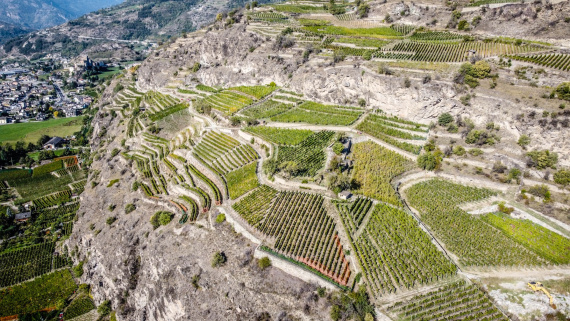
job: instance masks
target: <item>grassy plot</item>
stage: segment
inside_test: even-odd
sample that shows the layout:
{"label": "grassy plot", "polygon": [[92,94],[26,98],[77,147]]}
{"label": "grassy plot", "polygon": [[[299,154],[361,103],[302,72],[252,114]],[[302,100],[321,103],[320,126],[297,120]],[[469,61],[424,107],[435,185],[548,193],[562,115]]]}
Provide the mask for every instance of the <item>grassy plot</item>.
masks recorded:
{"label": "grassy plot", "polygon": [[495,213],[483,216],[482,219],[486,222],[497,228],[509,237],[541,256],[556,264],[570,264],[570,239],[564,237],[528,220],[515,219],[503,213]]}
{"label": "grassy plot", "polygon": [[286,129],[271,127],[259,126],[254,127],[248,127],[244,129],[244,131],[260,137],[270,142],[282,145],[296,145],[300,143],[306,139],[310,136],[314,134],[311,130],[304,130]]}
{"label": "grassy plot", "polygon": [[256,172],[257,168],[257,162],[254,162],[239,169],[228,173],[226,177],[230,198],[235,199],[241,196],[259,186]]}
{"label": "grassy plot", "polygon": [[71,135],[81,129],[83,117],[75,117],[71,118],[61,118],[40,122],[34,122],[14,124],[4,125],[0,126],[0,143],[11,142],[15,142],[21,140],[28,142],[36,143],[42,135],[54,136],[58,136],[62,137]]}
{"label": "grassy plot", "polygon": [[55,307],[58,301],[65,299],[72,295],[77,287],[69,271],[66,269],[44,275],[33,280],[8,288],[0,289],[0,317],[33,312],[49,308]]}

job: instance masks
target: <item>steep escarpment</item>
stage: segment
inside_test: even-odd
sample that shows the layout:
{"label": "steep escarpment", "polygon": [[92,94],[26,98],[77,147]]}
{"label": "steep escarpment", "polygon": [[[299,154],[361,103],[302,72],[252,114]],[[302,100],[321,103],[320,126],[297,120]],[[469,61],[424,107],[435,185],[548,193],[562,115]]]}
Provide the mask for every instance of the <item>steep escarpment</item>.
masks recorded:
{"label": "steep escarpment", "polygon": [[[328,312],[323,299],[319,301],[315,294],[315,287],[292,277],[275,268],[260,269],[253,256],[257,245],[235,232],[229,223],[215,223],[215,212],[201,213],[195,224],[178,224],[178,215],[170,224],[154,229],[150,219],[158,211],[178,211],[173,202],[145,196],[142,187],[133,192],[133,183],[140,179],[136,174],[137,163],[113,152],[114,148],[129,151],[132,138],[124,148],[121,142],[125,136],[127,123],[102,109],[93,122],[93,161],[86,190],[81,196],[81,206],[72,236],[66,244],[77,253],[75,262],[85,262],[82,281],[91,285],[91,293],[97,304],[109,299],[121,320],[253,320],[269,316],[274,320],[323,320]],[[212,258],[216,252],[222,252],[228,261],[221,267],[212,267]],[[115,96],[113,90],[116,80],[101,97],[103,106]],[[129,203],[137,209],[131,212],[125,209]]]}

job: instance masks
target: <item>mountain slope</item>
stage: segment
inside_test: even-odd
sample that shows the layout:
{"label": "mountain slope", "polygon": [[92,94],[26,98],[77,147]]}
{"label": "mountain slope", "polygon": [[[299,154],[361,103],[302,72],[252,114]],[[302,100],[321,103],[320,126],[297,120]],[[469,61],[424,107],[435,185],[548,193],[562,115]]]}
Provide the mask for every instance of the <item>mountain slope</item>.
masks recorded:
{"label": "mountain slope", "polygon": [[[247,0],[220,0],[216,1],[198,0],[185,0],[181,1],[167,0],[148,1],[144,0],[128,0],[120,5],[88,14],[77,19],[46,30],[30,34],[7,43],[3,48],[4,54],[14,56],[28,56],[45,53],[60,53],[65,56],[75,56],[83,52],[90,53],[93,47],[103,42],[110,42],[115,46],[127,47],[136,57],[138,41],[147,40],[156,41],[167,39],[171,36],[191,31],[212,21],[217,13],[243,6]],[[96,54],[102,57],[115,57],[116,48],[102,52],[99,45]],[[134,41],[131,43],[117,43],[116,39]]]}
{"label": "mountain slope", "polygon": [[3,6],[0,7],[0,21],[22,26],[22,27],[32,29],[41,29],[61,24],[89,12],[120,3],[123,0],[97,0],[93,1],[83,0],[76,1],[64,0],[46,1],[48,0],[2,0]]}
{"label": "mountain slope", "polygon": [[30,30],[17,25],[12,24],[8,23],[0,22],[0,44],[10,39],[27,33],[31,31]]}

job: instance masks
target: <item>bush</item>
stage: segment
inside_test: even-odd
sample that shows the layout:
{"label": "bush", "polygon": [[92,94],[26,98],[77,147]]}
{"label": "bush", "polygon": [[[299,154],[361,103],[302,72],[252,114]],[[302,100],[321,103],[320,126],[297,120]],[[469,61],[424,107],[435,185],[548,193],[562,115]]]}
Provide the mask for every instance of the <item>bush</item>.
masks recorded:
{"label": "bush", "polygon": [[218,267],[222,266],[227,262],[227,258],[224,252],[216,252],[213,257],[212,260],[211,265],[212,263],[212,267]]}
{"label": "bush", "polygon": [[522,135],[521,135],[517,143],[522,147],[524,148],[530,144],[531,140],[529,136],[524,134]]}
{"label": "bush", "polygon": [[120,150],[118,148],[114,148],[111,153],[111,158],[113,158],[117,155],[119,154]]}
{"label": "bush", "polygon": [[526,154],[530,158],[527,164],[530,167],[536,167],[537,169],[554,168],[558,160],[558,156],[557,153],[551,152],[547,150],[540,151],[533,151]]}
{"label": "bush", "polygon": [[156,213],[151,217],[150,221],[154,229],[155,229],[162,225],[166,225],[170,223],[174,215],[173,213],[165,211],[160,211]]}
{"label": "bush", "polygon": [[481,149],[477,148],[472,148],[474,149],[471,149],[467,152],[473,156],[479,156],[483,154],[483,151]]}
{"label": "bush", "polygon": [[218,214],[216,218],[216,223],[220,224],[221,223],[225,222],[226,218],[225,214],[221,213],[222,214]]}
{"label": "bush", "polygon": [[464,147],[459,145],[453,148],[453,153],[458,156],[462,156],[465,155],[466,151]]}
{"label": "bush", "polygon": [[271,266],[271,262],[269,258],[268,257],[264,257],[260,259],[259,259],[258,263],[258,267],[263,270]]}
{"label": "bush", "polygon": [[344,145],[342,143],[338,142],[336,142],[332,147],[333,152],[337,155],[339,155],[343,152],[344,148]]}
{"label": "bush", "polygon": [[501,202],[498,204],[498,208],[500,212],[507,214],[511,214],[514,210],[515,209],[511,207],[507,207],[505,204],[505,202]]}
{"label": "bush", "polygon": [[110,216],[112,217],[107,218],[106,223],[107,225],[111,225],[118,219],[114,216]]}
{"label": "bush", "polygon": [[446,126],[453,122],[453,120],[454,120],[452,115],[448,113],[444,113],[440,115],[438,119],[438,124],[442,126]]}
{"label": "bush", "polygon": [[108,315],[110,314],[112,310],[111,303],[109,300],[106,300],[102,302],[97,309],[98,314],[103,317]]}
{"label": "bush", "polygon": [[561,84],[554,90],[553,91],[551,95],[552,97],[556,97],[559,99],[566,100],[570,101],[570,82],[566,82]]}
{"label": "bush", "polygon": [[125,214],[128,214],[134,211],[135,209],[136,211],[136,206],[133,204],[127,204],[125,207]]}
{"label": "bush", "polygon": [[192,72],[195,73],[200,70],[201,66],[202,65],[198,62],[194,63],[194,64],[192,68]]}
{"label": "bush", "polygon": [[555,182],[558,184],[560,184],[565,186],[570,184],[570,170],[559,170],[559,171],[555,173],[553,177]]}
{"label": "bush", "polygon": [[83,275],[84,271],[83,264],[84,266],[84,261],[80,261],[77,265],[73,267],[73,272],[76,277],[79,278]]}
{"label": "bush", "polygon": [[465,20],[461,20],[460,22],[459,20],[458,26],[458,30],[465,30],[469,28],[469,23]]}
{"label": "bush", "polygon": [[545,202],[549,202],[551,198],[551,194],[547,185],[537,185],[529,188],[528,191],[530,194],[543,198]]}
{"label": "bush", "polygon": [[441,168],[442,154],[440,150],[437,150],[433,152],[428,152],[418,156],[417,162],[419,167],[425,170],[431,171]]}

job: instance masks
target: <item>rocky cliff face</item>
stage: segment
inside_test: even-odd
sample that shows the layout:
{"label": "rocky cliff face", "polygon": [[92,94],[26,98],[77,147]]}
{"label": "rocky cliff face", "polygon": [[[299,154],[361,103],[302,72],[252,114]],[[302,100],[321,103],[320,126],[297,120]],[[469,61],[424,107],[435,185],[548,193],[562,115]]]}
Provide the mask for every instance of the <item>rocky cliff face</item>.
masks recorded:
{"label": "rocky cliff face", "polygon": [[[476,125],[482,126],[491,121],[504,128],[501,133],[505,146],[514,144],[520,135],[525,134],[532,136],[531,148],[549,149],[560,154],[560,164],[566,166],[570,164],[570,153],[565,147],[570,141],[570,133],[568,129],[568,115],[562,113],[554,126],[538,122],[539,118],[529,122],[519,116],[538,112],[531,100],[521,102],[521,91],[508,88],[517,83],[524,84],[509,70],[496,69],[506,86],[494,91],[487,91],[473,96],[467,105],[461,102],[460,98],[468,94],[462,90],[458,91],[453,81],[453,73],[437,73],[430,82],[424,84],[422,72],[412,73],[395,71],[394,75],[378,74],[377,67],[383,63],[358,60],[349,60],[335,65],[330,59],[312,55],[307,62],[303,57],[303,46],[282,50],[275,50],[275,41],[250,31],[245,24],[240,23],[228,29],[219,31],[212,30],[186,39],[181,38],[169,47],[148,58],[139,69],[138,85],[144,89],[158,89],[172,82],[191,86],[199,82],[209,85],[226,87],[240,85],[268,84],[273,81],[279,85],[303,94],[307,99],[337,104],[356,104],[359,98],[366,99],[368,108],[379,108],[386,112],[419,122],[428,123],[435,121],[440,114],[445,112],[472,119]],[[545,77],[537,78],[540,84],[555,86],[565,80],[554,72]],[[196,74],[187,72],[198,61],[203,67]],[[529,87],[529,98],[534,94],[536,98],[545,92]],[[405,78],[411,79],[411,85],[408,89],[403,84]]]}

